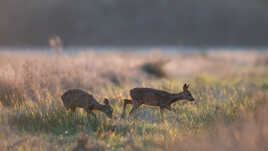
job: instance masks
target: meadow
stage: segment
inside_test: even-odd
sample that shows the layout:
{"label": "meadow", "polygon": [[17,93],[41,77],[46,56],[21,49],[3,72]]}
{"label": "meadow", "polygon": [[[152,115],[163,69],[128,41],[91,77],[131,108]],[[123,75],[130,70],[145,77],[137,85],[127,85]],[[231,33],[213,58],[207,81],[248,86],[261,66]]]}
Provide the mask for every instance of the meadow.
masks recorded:
{"label": "meadow", "polygon": [[[236,51],[224,50],[197,52],[178,51],[170,52],[155,49],[150,51],[115,51],[99,52],[92,50],[82,51],[78,53],[55,53],[51,51],[42,52],[38,51],[0,51],[0,149],[4,150],[39,151],[55,150],[64,151],[93,150],[100,151],[107,150],[111,151],[153,150],[159,151],[174,150],[186,151],[191,150],[241,150],[245,151],[256,150],[268,150],[268,121],[266,117],[268,109],[267,101],[268,97],[268,53],[257,51]],[[175,93],[181,91],[184,83],[191,83],[190,91],[196,100],[196,104],[185,101],[178,102],[173,105],[177,113],[166,111],[163,119],[161,119],[159,109],[146,106],[139,108],[135,115],[122,119],[121,114],[123,110],[123,99],[130,98],[129,89],[136,87],[151,87]],[[114,118],[110,119],[100,112],[95,112],[98,119],[88,116],[83,110],[79,109],[73,114],[65,109],[61,100],[61,95],[67,90],[74,88],[82,89],[94,95],[101,104],[104,98],[108,98],[114,111]],[[127,107],[128,113],[131,107]]]}

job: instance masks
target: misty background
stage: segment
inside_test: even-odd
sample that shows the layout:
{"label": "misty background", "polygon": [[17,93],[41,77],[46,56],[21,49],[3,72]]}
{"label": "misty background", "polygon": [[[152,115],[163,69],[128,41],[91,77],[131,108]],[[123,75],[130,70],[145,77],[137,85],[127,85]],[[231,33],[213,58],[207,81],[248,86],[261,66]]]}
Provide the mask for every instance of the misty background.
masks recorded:
{"label": "misty background", "polygon": [[0,0],[0,46],[48,46],[48,39],[54,35],[58,35],[63,41],[65,46],[114,46],[167,45],[184,46],[188,45],[193,46],[267,46],[268,40],[268,2],[265,0],[89,0],[5,0]]}

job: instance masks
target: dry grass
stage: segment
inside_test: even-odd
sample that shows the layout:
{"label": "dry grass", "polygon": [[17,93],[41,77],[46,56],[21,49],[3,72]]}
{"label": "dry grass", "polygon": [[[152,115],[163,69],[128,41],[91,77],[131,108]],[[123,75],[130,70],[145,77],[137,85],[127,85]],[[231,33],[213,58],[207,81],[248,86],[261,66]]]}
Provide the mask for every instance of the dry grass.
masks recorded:
{"label": "dry grass", "polygon": [[231,124],[227,125],[222,122],[218,122],[217,125],[206,134],[202,136],[195,138],[191,137],[179,138],[173,142],[173,144],[166,146],[164,150],[211,150],[226,151],[224,150],[241,151],[250,151],[255,150],[262,151],[266,151],[268,148],[267,141],[268,143],[268,121],[266,117],[268,108],[267,104],[264,108],[260,108],[254,112],[247,113],[243,114],[243,117],[237,121],[236,121]]}
{"label": "dry grass", "polygon": [[[222,51],[217,53],[212,51],[202,55],[198,53],[175,52],[165,53],[160,51],[140,52],[98,52],[90,51],[73,54],[59,54],[35,52],[15,52],[1,51],[0,56],[0,147],[6,150],[116,150],[217,150],[267,150],[267,121],[265,117],[267,110],[267,94],[268,76],[266,63],[259,65],[258,58],[265,55],[257,52],[234,52]],[[197,101],[196,105],[180,102],[175,105],[177,113],[165,112],[165,121],[161,121],[158,110],[147,107],[140,108],[134,118],[109,120],[101,113],[97,113],[98,120],[88,118],[84,112],[80,110],[73,114],[65,110],[60,99],[63,92],[71,88],[80,88],[92,93],[99,101],[106,97],[110,99],[116,117],[120,117],[122,110],[122,100],[129,97],[128,91],[133,87],[138,86],[152,87],[173,92],[180,91],[184,82],[191,82],[191,90]],[[141,67],[150,62],[161,62],[161,60],[169,60],[160,70],[169,76],[157,79],[143,71]]]}

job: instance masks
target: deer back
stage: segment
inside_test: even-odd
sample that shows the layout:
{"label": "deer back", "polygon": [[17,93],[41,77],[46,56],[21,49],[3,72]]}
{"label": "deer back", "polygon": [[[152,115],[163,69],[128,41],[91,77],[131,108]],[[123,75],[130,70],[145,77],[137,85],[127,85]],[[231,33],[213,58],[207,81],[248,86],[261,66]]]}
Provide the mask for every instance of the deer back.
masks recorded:
{"label": "deer back", "polygon": [[69,90],[62,95],[62,99],[65,106],[71,106],[80,107],[84,108],[90,105],[91,104],[96,104],[97,102],[92,95],[87,93],[82,90],[78,89],[73,89]]}
{"label": "deer back", "polygon": [[133,99],[141,104],[143,104],[155,106],[161,106],[165,104],[169,104],[167,102],[173,98],[172,94],[164,91],[151,88],[135,88],[131,90],[130,89],[130,94],[132,98]]}

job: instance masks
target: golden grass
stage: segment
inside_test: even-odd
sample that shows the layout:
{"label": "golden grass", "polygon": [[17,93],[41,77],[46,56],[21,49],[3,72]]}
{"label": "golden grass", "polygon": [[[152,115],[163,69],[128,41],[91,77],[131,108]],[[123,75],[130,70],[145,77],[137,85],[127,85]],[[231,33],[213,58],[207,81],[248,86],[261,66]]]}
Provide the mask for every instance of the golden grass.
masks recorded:
{"label": "golden grass", "polygon": [[[249,52],[211,52],[201,55],[197,53],[189,54],[182,52],[173,54],[153,51],[147,53],[143,52],[117,52],[97,53],[92,51],[75,54],[59,54],[35,52],[2,52],[0,54],[0,148],[7,150],[77,150],[81,149],[96,150],[221,150],[267,150],[268,135],[267,130],[267,121],[265,117],[267,110],[267,88],[268,82],[267,63],[258,61],[260,57],[265,59],[264,54]],[[143,107],[136,112],[134,117],[127,119],[120,119],[123,104],[122,100],[129,97],[128,91],[135,86],[151,87],[174,92],[181,91],[184,82],[191,82],[191,90],[198,104],[190,104],[183,102],[178,102],[174,107],[178,113],[166,112],[164,122],[160,118],[160,114],[158,109],[147,107]],[[110,120],[101,113],[97,113],[98,120],[88,116],[80,109],[74,115],[65,110],[60,99],[63,92],[71,88],[80,88],[92,93],[99,101],[106,97],[110,99],[116,119]],[[160,71],[165,73],[166,77],[160,79],[147,73],[142,70],[143,65],[149,62],[156,62],[163,60],[170,60]]]}

